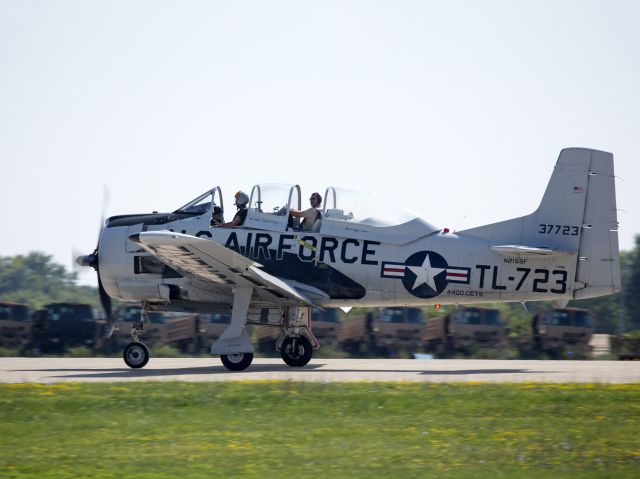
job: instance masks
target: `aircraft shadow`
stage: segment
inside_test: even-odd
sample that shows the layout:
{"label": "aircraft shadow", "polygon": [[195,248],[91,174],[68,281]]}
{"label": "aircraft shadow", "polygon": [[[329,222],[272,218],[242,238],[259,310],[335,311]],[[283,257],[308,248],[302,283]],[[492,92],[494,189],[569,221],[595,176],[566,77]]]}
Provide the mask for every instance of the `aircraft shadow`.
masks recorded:
{"label": "aircraft shadow", "polygon": [[[57,373],[74,372],[78,374],[62,374],[51,377],[69,379],[101,379],[136,378],[191,375],[224,375],[237,373],[228,370],[223,366],[214,365],[205,367],[178,368],[164,369],[139,369],[121,368],[104,370],[96,368],[92,369],[62,368],[13,370],[13,372],[26,372],[33,371]],[[323,369],[324,364],[313,364],[300,368],[293,368],[286,365],[266,365],[253,365],[248,369],[239,373],[248,375],[252,373],[271,372],[299,372],[312,374],[317,372],[338,374],[343,373],[413,373],[418,375],[435,376],[443,376],[450,375],[454,376],[492,374],[490,375],[509,374],[523,374],[540,373],[544,372],[524,369],[475,369],[453,370],[427,370],[403,369]]]}
{"label": "aircraft shadow", "polygon": [[544,373],[544,371],[538,371],[523,369],[489,369],[467,370],[427,370],[423,371],[412,369],[368,369],[364,370],[360,369],[323,369],[319,372],[346,373],[360,373],[364,372],[371,373],[413,373],[421,375],[468,375],[475,374],[479,375],[484,374],[518,374],[522,373],[526,374],[535,373]]}
{"label": "aircraft shadow", "polygon": [[[76,372],[80,374],[62,374],[51,377],[57,378],[76,379],[107,378],[125,378],[148,377],[174,376],[187,375],[210,375],[233,374],[237,372],[227,370],[224,366],[212,365],[213,366],[184,368],[158,369],[143,369],[120,368],[112,369],[96,368],[90,369],[68,368],[32,369],[12,370],[12,372],[27,372],[32,371],[57,373]],[[302,369],[292,368],[284,364],[280,365],[253,365],[247,370],[239,372],[244,374],[252,372],[275,372],[291,370],[306,370],[308,371],[322,367],[322,365],[307,365]]]}
{"label": "aircraft shadow", "polygon": [[420,374],[427,375],[459,375],[482,374],[521,374],[540,373],[543,371],[538,371],[523,369],[481,369],[477,370],[461,370],[449,371],[445,370],[441,371],[426,371],[420,372]]}

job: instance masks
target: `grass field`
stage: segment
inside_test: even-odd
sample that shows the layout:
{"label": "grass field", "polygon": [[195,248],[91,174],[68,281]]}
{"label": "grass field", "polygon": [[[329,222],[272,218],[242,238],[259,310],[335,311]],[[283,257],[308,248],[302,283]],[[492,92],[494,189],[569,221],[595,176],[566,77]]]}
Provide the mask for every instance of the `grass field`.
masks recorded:
{"label": "grass field", "polygon": [[118,384],[0,385],[0,478],[233,478],[237,477],[400,478],[548,478],[640,478],[640,385],[452,384],[338,383],[246,382],[240,383],[154,383]]}

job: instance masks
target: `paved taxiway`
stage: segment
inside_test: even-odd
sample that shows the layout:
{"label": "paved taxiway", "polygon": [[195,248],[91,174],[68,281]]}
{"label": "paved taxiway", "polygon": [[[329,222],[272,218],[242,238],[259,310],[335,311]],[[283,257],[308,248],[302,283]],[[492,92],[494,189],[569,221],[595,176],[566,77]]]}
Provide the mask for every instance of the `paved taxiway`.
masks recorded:
{"label": "paved taxiway", "polygon": [[255,359],[252,365],[244,372],[234,373],[225,369],[217,358],[152,358],[144,369],[135,370],[129,368],[118,358],[0,358],[0,383],[30,382],[34,383],[122,381],[184,381],[283,380],[321,382],[356,381],[447,382],[541,382],[564,383],[640,383],[640,361],[535,361],[513,360],[419,360],[384,359],[314,359],[305,368],[290,368],[278,359]]}

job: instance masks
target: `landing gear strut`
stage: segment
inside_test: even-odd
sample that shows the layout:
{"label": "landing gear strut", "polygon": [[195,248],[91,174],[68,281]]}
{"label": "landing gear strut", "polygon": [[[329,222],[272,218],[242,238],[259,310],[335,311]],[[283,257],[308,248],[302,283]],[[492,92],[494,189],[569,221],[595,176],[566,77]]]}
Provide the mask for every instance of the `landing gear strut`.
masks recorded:
{"label": "landing gear strut", "polygon": [[234,297],[232,309],[231,321],[229,325],[222,333],[218,339],[211,347],[211,354],[219,354],[223,364],[229,371],[242,371],[249,367],[253,359],[253,346],[249,335],[246,329],[247,315],[253,290],[252,286],[239,286],[234,289]]}

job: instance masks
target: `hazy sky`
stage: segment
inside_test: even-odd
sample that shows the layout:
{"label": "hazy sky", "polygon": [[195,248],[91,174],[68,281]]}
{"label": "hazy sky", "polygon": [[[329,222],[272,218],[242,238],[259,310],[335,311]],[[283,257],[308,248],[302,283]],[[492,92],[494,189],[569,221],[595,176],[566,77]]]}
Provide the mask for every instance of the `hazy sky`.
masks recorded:
{"label": "hazy sky", "polygon": [[[412,209],[434,225],[460,229],[527,214],[536,209],[561,148],[572,146],[590,147],[615,153],[621,249],[630,249],[640,229],[640,1],[326,1],[318,2],[242,1],[0,1],[0,202],[1,214],[0,257],[42,250],[69,267],[73,248],[91,253],[97,240],[105,184],[111,193],[106,215],[173,210],[209,188],[220,185],[229,206],[234,192],[262,182],[299,183],[305,196],[333,184],[368,192]],[[82,282],[96,283],[91,273]]]}

